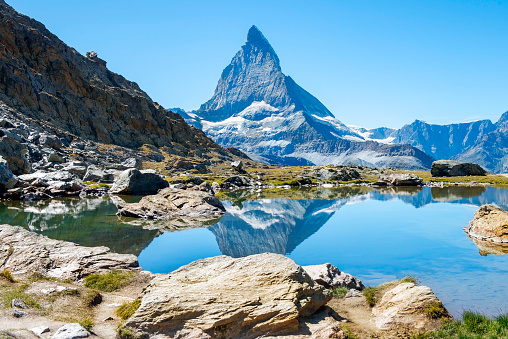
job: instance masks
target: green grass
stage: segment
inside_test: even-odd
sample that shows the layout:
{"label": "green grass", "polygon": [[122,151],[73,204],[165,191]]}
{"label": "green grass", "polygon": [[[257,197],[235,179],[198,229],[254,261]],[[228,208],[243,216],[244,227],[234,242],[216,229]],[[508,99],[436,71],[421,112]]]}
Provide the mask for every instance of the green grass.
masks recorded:
{"label": "green grass", "polygon": [[87,331],[90,331],[94,325],[93,321],[89,319],[85,319],[79,322]]}
{"label": "green grass", "polygon": [[495,318],[490,318],[477,312],[465,311],[461,320],[445,322],[443,326],[438,330],[414,335],[413,339],[439,339],[443,338],[458,339],[508,339],[508,315],[501,315]]}
{"label": "green grass", "polygon": [[429,304],[425,310],[425,314],[428,318],[433,319],[447,318],[449,317],[449,313],[440,301],[436,301],[430,304]]}
{"label": "green grass", "polygon": [[89,288],[94,289],[105,292],[111,292],[116,291],[125,286],[129,284],[133,272],[129,272],[117,270],[111,272],[103,274],[92,274],[84,278],[84,285]]}
{"label": "green grass", "polygon": [[342,298],[347,294],[348,290],[346,287],[334,287],[336,288],[332,288],[332,293],[334,297],[338,298]]}
{"label": "green grass", "polygon": [[141,304],[141,299],[138,298],[132,302],[128,302],[123,304],[116,309],[115,314],[123,320],[126,320],[131,317],[140,306]]}
{"label": "green grass", "polygon": [[380,287],[367,287],[363,290],[363,294],[366,299],[367,304],[371,307],[375,306],[376,303],[378,298],[379,288]]}
{"label": "green grass", "polygon": [[26,284],[0,293],[0,298],[1,302],[4,307],[10,307],[13,299],[21,299],[28,307],[35,308],[40,308],[40,305],[34,295],[25,292],[28,287]]}
{"label": "green grass", "polygon": [[8,269],[4,269],[0,274],[0,276],[4,277],[7,280],[13,283],[16,282],[11,273]]}
{"label": "green grass", "polygon": [[86,293],[82,298],[83,304],[86,307],[92,307],[97,305],[101,303],[102,301],[102,295],[98,292],[95,290],[91,290]]}

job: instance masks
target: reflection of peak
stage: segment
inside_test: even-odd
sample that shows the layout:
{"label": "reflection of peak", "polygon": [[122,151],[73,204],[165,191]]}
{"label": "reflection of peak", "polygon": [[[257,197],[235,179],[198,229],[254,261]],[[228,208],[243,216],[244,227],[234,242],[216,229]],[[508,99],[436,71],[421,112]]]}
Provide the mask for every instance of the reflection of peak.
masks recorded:
{"label": "reflection of peak", "polygon": [[336,200],[304,200],[282,199],[262,199],[253,201],[244,201],[242,210],[227,202],[223,202],[228,212],[215,226],[209,228],[215,235],[222,254],[237,257],[266,252],[270,252],[284,254],[292,252],[298,245],[324,225],[337,209],[346,202],[340,203]]}

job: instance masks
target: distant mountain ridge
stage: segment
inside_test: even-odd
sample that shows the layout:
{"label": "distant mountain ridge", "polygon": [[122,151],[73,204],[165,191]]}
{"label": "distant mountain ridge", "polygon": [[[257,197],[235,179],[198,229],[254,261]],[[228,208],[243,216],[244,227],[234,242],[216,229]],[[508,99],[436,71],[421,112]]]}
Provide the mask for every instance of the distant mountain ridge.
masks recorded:
{"label": "distant mountain ridge", "polygon": [[469,122],[445,125],[429,124],[423,121],[417,120],[410,124],[404,126],[400,129],[380,128],[372,129],[352,128],[365,138],[388,144],[409,144],[431,155],[436,159],[449,159],[477,163],[489,170],[496,173],[503,173],[508,172],[508,112],[505,112],[497,122],[493,123],[489,120],[481,120]]}
{"label": "distant mountain ridge", "polygon": [[224,70],[219,80],[214,95],[196,111],[191,112],[175,109],[191,124],[200,128],[217,143],[238,148],[260,161],[290,165],[331,164],[359,164],[380,167],[398,167],[420,169],[429,169],[433,158],[420,150],[408,145],[387,145],[372,141],[365,142],[363,137],[334,117],[332,113],[316,98],[297,84],[292,78],[282,73],[279,59],[271,45],[256,26],[251,26],[247,36],[247,41]]}

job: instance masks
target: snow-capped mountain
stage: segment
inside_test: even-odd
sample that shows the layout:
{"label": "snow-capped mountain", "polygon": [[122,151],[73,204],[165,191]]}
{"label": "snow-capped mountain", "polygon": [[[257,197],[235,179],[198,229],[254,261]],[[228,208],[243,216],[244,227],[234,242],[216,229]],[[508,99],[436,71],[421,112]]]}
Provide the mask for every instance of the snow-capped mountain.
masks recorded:
{"label": "snow-capped mountain", "polygon": [[273,48],[257,27],[252,26],[248,32],[247,41],[224,70],[212,98],[195,112],[184,112],[178,109],[173,110],[183,115],[187,122],[201,129],[217,143],[238,148],[250,155],[255,160],[289,165],[296,164],[344,164],[352,163],[379,167],[430,168],[433,158],[421,151],[408,145],[387,145],[372,141],[365,142],[364,137],[338,120],[320,101],[301,87],[290,77],[282,73],[280,62]]}

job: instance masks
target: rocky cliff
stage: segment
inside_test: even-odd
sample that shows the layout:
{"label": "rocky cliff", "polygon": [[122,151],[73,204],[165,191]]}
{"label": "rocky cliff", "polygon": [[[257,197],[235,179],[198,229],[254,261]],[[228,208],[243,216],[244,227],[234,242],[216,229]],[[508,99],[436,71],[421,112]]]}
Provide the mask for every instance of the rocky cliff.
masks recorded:
{"label": "rocky cliff", "polygon": [[87,53],[87,58],[67,45],[37,21],[18,13],[4,2],[0,0],[0,92],[0,100],[27,118],[42,122],[49,127],[70,133],[79,137],[107,144],[114,144],[135,149],[145,144],[164,147],[167,153],[183,156],[201,156],[213,150],[228,157],[228,151],[217,145],[201,131],[186,124],[180,116],[165,109],[156,103],[134,83],[107,69],[105,61],[100,59],[95,52]]}
{"label": "rocky cliff", "polygon": [[277,54],[257,27],[252,26],[248,32],[247,41],[224,70],[219,81],[213,97],[194,112],[180,112],[188,122],[200,128],[219,144],[236,147],[246,152],[254,158],[262,161],[289,165],[300,164],[358,164],[381,167],[429,168],[433,159],[423,152],[408,145],[394,147],[382,145],[373,141],[366,143],[363,137],[334,117],[330,111],[315,97],[301,87],[290,77],[283,74]]}

